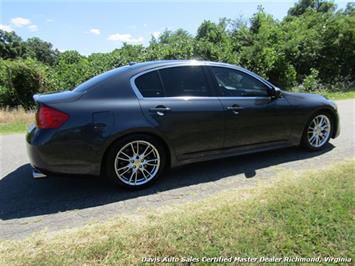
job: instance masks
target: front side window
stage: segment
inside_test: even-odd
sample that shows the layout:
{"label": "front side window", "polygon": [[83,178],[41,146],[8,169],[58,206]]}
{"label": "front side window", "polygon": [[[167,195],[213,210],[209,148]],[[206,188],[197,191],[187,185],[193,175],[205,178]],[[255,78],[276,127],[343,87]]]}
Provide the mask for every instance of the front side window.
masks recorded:
{"label": "front side window", "polygon": [[224,96],[237,97],[256,97],[261,96],[263,97],[268,96],[268,87],[264,84],[258,80],[251,76],[243,72],[232,69],[220,67],[212,67],[213,72],[217,81],[218,86]]}
{"label": "front side window", "polygon": [[160,81],[159,76],[157,71],[153,71],[142,75],[137,78],[136,78],[135,82],[136,86],[140,92],[143,97],[163,97],[163,89]]}
{"label": "front side window", "polygon": [[183,66],[181,67],[175,67],[167,68],[159,70],[164,87],[166,95],[166,97],[191,96],[212,96],[205,76],[203,70],[200,66]]}

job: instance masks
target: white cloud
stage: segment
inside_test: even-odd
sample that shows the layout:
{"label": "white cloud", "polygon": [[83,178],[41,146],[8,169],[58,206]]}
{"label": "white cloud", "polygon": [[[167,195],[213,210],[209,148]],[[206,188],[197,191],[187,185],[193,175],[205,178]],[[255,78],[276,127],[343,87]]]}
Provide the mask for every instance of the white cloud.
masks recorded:
{"label": "white cloud", "polygon": [[149,25],[145,23],[143,25],[144,29],[145,28]]}
{"label": "white cloud", "polygon": [[117,33],[115,34],[109,35],[109,38],[108,36],[107,40],[112,41],[118,41],[130,43],[142,43],[144,39],[143,37],[133,38],[134,37],[130,34],[121,34]]}
{"label": "white cloud", "polygon": [[159,37],[161,33],[159,32],[153,32],[152,35],[155,39],[159,38]]}
{"label": "white cloud", "polygon": [[46,22],[50,23],[54,21],[55,20],[49,18],[45,20],[47,21]]}
{"label": "white cloud", "polygon": [[20,27],[30,25],[32,24],[30,20],[26,18],[21,17],[11,18],[11,23],[17,27]]}
{"label": "white cloud", "polygon": [[22,27],[26,26],[27,27],[29,31],[34,32],[38,31],[38,26],[34,24],[32,24],[31,20],[28,19],[23,17],[16,17],[11,19],[11,24],[17,27]]}
{"label": "white cloud", "polygon": [[101,33],[100,29],[94,28],[93,28],[89,30],[90,33],[96,35],[100,35]]}
{"label": "white cloud", "polygon": [[2,30],[8,32],[10,32],[14,30],[8,25],[6,25],[0,24],[0,30]]}
{"label": "white cloud", "polygon": [[32,25],[28,26],[28,29],[32,32],[34,32],[38,31],[38,26],[36,25]]}

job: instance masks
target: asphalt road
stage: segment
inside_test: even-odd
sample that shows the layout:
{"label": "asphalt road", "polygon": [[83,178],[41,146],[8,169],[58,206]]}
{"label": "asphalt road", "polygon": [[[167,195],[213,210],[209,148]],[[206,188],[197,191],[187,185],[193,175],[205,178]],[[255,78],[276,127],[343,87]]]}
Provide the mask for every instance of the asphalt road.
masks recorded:
{"label": "asphalt road", "polygon": [[355,157],[355,100],[337,101],[341,120],[341,135],[330,143],[323,151],[310,153],[296,147],[250,155],[236,157],[195,164],[172,170],[156,185],[143,191],[130,192],[116,188],[107,181],[96,177],[76,176],[50,177],[45,179],[33,180],[26,153],[23,134],[0,136],[0,239],[16,239],[23,238],[35,232],[43,230],[53,231],[80,226],[95,221],[102,221],[122,214],[139,213],[151,211],[162,206],[178,204],[188,201],[201,199],[223,190],[253,186],[259,179],[271,179],[282,168],[302,170],[307,169],[319,169],[332,163]]}

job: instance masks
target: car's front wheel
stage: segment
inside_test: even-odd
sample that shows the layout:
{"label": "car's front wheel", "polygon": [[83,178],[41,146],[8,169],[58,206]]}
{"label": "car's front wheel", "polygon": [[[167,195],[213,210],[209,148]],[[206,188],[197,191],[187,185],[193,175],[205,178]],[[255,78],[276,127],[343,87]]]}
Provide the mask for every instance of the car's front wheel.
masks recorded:
{"label": "car's front wheel", "polygon": [[106,161],[105,173],[115,183],[126,188],[139,189],[148,186],[158,179],[165,167],[166,161],[166,153],[164,148],[160,141],[148,135],[140,135],[133,135],[122,139],[113,144],[109,151]]}
{"label": "car's front wheel", "polygon": [[315,150],[313,151],[321,150],[329,141],[331,135],[332,129],[332,119],[329,114],[325,113],[317,113],[311,118],[306,127],[304,131],[302,139],[302,143],[304,147],[310,150]]}

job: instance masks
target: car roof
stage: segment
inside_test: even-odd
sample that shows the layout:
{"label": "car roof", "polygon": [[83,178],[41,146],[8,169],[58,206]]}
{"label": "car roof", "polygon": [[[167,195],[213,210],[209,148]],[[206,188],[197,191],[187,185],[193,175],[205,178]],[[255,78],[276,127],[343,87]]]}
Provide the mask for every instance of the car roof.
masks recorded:
{"label": "car roof", "polygon": [[155,61],[151,61],[135,63],[134,62],[129,64],[131,70],[138,70],[142,71],[143,70],[147,70],[153,68],[158,68],[163,66],[176,65],[207,65],[231,67],[235,68],[239,68],[242,70],[244,69],[235,65],[219,62],[208,61],[196,60],[157,60]]}

